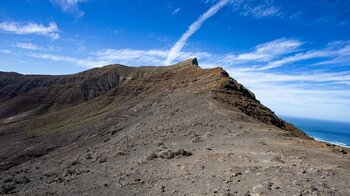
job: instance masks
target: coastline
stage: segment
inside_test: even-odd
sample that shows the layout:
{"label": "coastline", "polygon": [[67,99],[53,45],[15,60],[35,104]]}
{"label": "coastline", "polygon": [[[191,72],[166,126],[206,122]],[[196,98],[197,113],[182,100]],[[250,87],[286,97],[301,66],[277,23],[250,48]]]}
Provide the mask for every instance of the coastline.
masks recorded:
{"label": "coastline", "polygon": [[282,119],[284,119],[297,127],[301,130],[306,134],[314,139],[314,140],[335,145],[342,147],[349,148],[350,150],[350,123],[346,122],[333,121],[329,120],[313,119],[304,118],[288,116],[282,116]]}
{"label": "coastline", "polygon": [[335,141],[330,141],[320,138],[314,137],[308,134],[309,136],[313,138],[317,141],[331,144],[346,148],[349,148],[350,150],[350,146],[347,145],[347,144]]}

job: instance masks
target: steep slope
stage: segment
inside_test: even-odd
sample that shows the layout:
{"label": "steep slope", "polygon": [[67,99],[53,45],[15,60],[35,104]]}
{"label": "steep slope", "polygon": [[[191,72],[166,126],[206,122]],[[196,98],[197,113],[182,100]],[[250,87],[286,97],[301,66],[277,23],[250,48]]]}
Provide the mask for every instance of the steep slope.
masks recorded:
{"label": "steep slope", "polygon": [[108,91],[121,84],[126,79],[129,68],[119,65],[109,66],[99,69],[94,69],[73,75],[61,76],[26,75],[22,75],[15,73],[10,73],[0,72],[0,101],[1,103],[0,118],[12,117],[17,114],[34,110],[39,108],[45,108],[45,112],[50,110],[54,111],[76,105],[83,102],[90,100]]}
{"label": "steep slope", "polygon": [[[163,194],[172,195],[183,194],[198,195],[219,193],[224,194],[297,194],[301,191],[334,194],[343,194],[350,191],[345,182],[350,179],[347,172],[350,164],[346,149],[317,142],[311,139],[301,131],[279,118],[269,109],[256,100],[254,94],[229,76],[222,68],[208,69],[201,69],[196,59],[189,60],[169,67],[129,67],[118,65],[112,65],[72,75],[62,76],[27,76],[11,73],[2,73],[0,90],[3,103],[0,112],[3,116],[0,122],[1,176],[3,193],[49,194],[53,193],[61,195],[84,194],[154,195]],[[24,106],[11,113],[11,108],[21,104]],[[298,183],[290,185],[293,180]],[[32,84],[24,87],[27,82]],[[316,186],[316,191],[311,185]]]}

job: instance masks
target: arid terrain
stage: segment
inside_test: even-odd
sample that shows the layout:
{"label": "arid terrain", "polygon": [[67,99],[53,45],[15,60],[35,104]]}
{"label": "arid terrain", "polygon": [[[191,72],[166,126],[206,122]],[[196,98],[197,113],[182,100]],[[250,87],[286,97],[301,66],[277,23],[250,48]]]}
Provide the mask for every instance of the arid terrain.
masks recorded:
{"label": "arid terrain", "polygon": [[261,104],[250,91],[229,76],[222,68],[208,69],[201,69],[196,59],[191,59],[169,67],[129,67],[121,65],[111,65],[71,75],[54,76],[28,75],[0,72],[0,194],[27,195],[350,195],[350,162],[349,149],[313,140],[299,129],[277,117],[271,110]]}

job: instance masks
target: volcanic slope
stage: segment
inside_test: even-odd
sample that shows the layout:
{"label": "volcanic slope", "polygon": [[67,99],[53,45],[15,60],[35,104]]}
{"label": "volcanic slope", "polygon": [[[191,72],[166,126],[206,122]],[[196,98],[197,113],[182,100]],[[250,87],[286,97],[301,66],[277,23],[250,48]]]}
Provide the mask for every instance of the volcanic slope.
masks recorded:
{"label": "volcanic slope", "polygon": [[121,65],[111,65],[71,75],[56,76],[22,75],[15,73],[0,72],[0,177],[2,194],[55,195],[112,195],[252,195],[349,195],[350,168],[349,149],[315,141],[295,127],[279,118],[269,109],[261,104],[250,91],[229,76],[222,68],[208,69],[201,69],[196,59],[191,59],[169,67],[129,67]]}

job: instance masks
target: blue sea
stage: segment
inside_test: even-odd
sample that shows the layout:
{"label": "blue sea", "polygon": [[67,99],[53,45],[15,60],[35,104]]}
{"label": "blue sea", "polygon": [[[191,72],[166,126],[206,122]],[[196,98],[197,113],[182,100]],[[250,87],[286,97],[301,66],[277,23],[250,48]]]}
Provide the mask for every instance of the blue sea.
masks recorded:
{"label": "blue sea", "polygon": [[292,123],[294,125],[303,131],[310,136],[317,140],[326,142],[342,146],[349,147],[350,147],[350,123],[333,121],[321,120],[309,119],[283,116],[281,118],[288,122]]}

